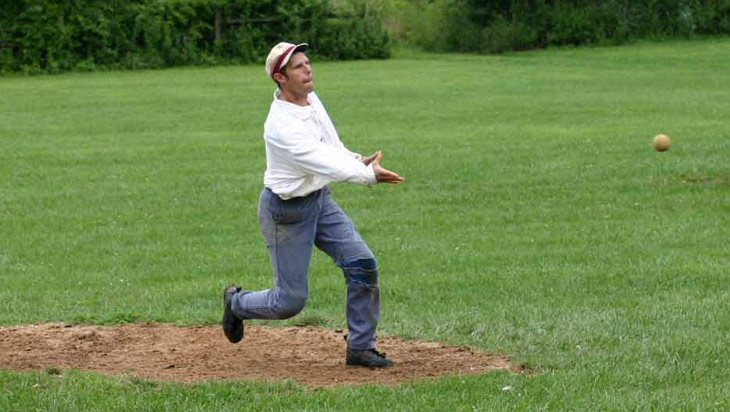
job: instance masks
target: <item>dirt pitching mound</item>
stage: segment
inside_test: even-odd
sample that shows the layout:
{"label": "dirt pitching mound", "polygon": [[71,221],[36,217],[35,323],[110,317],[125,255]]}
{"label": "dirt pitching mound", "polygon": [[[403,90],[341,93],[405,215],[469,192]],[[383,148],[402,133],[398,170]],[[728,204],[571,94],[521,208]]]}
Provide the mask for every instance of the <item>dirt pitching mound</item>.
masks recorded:
{"label": "dirt pitching mound", "polygon": [[396,337],[379,337],[378,348],[396,361],[395,366],[378,370],[344,365],[345,344],[342,332],[310,327],[271,328],[267,327],[246,327],[244,340],[238,344],[230,344],[217,326],[178,327],[166,324],[130,324],[117,327],[77,326],[62,324],[43,324],[4,328],[0,328],[0,368],[15,370],[36,370],[45,368],[78,369],[110,374],[119,374],[166,381],[194,382],[203,380],[240,379],[266,381],[293,380],[310,387],[319,387],[340,384],[357,384],[372,383],[387,384],[454,374],[476,374],[499,369],[516,370],[505,358],[478,352],[468,348],[401,340]]}

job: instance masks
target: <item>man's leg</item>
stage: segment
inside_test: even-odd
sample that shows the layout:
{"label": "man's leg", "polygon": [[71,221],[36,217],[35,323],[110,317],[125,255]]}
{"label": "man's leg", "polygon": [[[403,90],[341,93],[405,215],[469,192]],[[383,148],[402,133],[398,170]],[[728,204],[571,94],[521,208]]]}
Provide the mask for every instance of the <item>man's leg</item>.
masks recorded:
{"label": "man's leg", "polygon": [[315,240],[316,246],[328,254],[343,271],[347,285],[346,312],[348,324],[348,347],[357,350],[369,350],[375,348],[376,330],[379,318],[379,297],[377,265],[372,253],[356,230],[352,221],[332,199],[329,195],[329,188],[324,198]]}
{"label": "man's leg", "polygon": [[266,188],[260,195],[258,214],[260,229],[270,256],[273,271],[274,285],[273,289],[258,291],[242,291],[234,295],[231,302],[232,311],[241,319],[284,319],[294,316],[304,308],[308,294],[307,273],[314,241],[319,207],[320,190],[304,198],[297,198],[284,201]]}

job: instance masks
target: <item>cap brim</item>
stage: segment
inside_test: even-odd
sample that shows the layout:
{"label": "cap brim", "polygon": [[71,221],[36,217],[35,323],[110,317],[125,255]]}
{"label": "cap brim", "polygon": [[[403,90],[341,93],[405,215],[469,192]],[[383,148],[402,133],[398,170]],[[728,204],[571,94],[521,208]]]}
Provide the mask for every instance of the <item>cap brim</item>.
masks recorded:
{"label": "cap brim", "polygon": [[292,55],[297,52],[303,52],[307,50],[309,45],[307,44],[309,43],[302,43],[297,45],[288,53],[288,54],[283,61],[281,65],[281,67],[285,67],[288,63]]}
{"label": "cap brim", "polygon": [[292,52],[292,55],[294,52],[301,51],[306,51],[308,48],[308,43],[302,43],[298,45],[297,45]]}

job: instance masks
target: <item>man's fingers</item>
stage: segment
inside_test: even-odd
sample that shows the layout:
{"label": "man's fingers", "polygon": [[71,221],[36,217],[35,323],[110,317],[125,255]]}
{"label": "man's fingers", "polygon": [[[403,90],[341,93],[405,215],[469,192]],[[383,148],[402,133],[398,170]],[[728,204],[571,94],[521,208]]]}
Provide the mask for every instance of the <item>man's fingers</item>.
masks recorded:
{"label": "man's fingers", "polygon": [[383,168],[378,166],[376,170],[376,181],[383,183],[396,183],[406,180],[400,176],[396,173]]}
{"label": "man's fingers", "polygon": [[380,166],[380,161],[382,157],[382,151],[378,150],[374,155],[374,159],[372,161],[373,168],[377,182],[382,183],[389,183],[394,184],[406,180],[400,176],[396,173],[386,169]]}
{"label": "man's fingers", "polygon": [[363,158],[363,162],[366,166],[371,164],[374,160],[376,158],[376,154],[378,153],[375,153],[371,155]]}
{"label": "man's fingers", "polygon": [[377,165],[378,163],[379,165],[380,160],[382,157],[382,153],[379,149],[374,155],[373,163]]}
{"label": "man's fingers", "polygon": [[377,159],[379,163],[379,159],[378,154],[382,152],[378,151],[377,152],[369,156],[365,157],[362,158],[362,162],[367,166],[374,162]]}
{"label": "man's fingers", "polygon": [[396,173],[388,171],[385,172],[387,172],[384,177],[389,180],[396,181],[400,181],[404,180],[403,178]]}

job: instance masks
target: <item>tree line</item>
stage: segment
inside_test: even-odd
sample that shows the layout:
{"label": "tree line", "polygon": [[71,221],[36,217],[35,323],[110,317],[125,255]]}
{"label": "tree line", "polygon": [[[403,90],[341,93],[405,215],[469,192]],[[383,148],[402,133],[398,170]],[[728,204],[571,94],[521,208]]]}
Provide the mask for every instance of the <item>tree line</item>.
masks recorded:
{"label": "tree line", "polygon": [[4,0],[0,13],[0,72],[53,73],[75,70],[159,68],[180,65],[206,65],[262,62],[272,45],[279,41],[310,42],[312,53],[323,59],[385,58],[389,56],[389,37],[376,16],[337,16],[329,0],[65,0]]}

